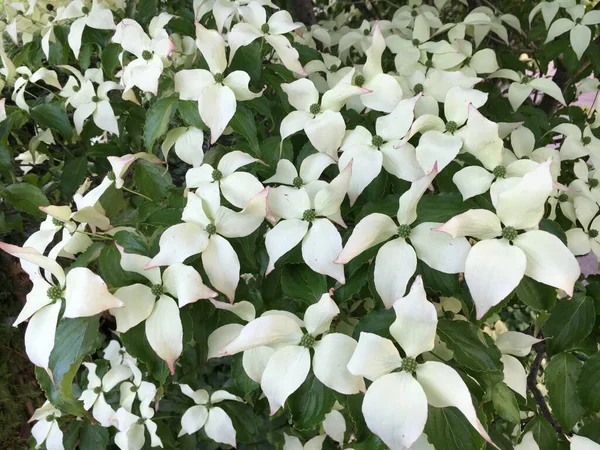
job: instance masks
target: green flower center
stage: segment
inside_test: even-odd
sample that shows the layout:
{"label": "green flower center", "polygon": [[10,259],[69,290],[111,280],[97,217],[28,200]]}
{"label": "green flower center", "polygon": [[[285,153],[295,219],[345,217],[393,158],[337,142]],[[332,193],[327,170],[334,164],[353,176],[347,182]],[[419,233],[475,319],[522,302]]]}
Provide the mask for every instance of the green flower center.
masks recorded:
{"label": "green flower center", "polygon": [[502,237],[508,240],[508,241],[512,241],[516,239],[518,235],[517,231],[514,227],[508,226],[502,230]]}
{"label": "green flower center", "polygon": [[217,230],[215,225],[211,223],[206,226],[205,230],[209,236],[216,234]]}
{"label": "green flower center", "polygon": [[419,94],[423,92],[424,91],[424,87],[423,84],[419,83],[417,83],[413,88],[415,94]]}
{"label": "green flower center", "polygon": [[214,80],[215,82],[220,84],[221,83],[224,81],[224,75],[221,73],[216,73],[218,74],[214,74]]}
{"label": "green flower center", "polygon": [[96,394],[100,394],[102,391],[101,387],[97,386],[99,387],[95,387],[93,390],[94,393]]}
{"label": "green flower center", "polygon": [[220,181],[223,177],[223,175],[221,171],[217,169],[214,169],[212,173],[213,182],[214,181]]}
{"label": "green flower center", "polygon": [[52,221],[53,225],[57,227],[61,227],[63,224],[63,222],[55,218],[53,218]]}
{"label": "green flower center", "polygon": [[592,229],[590,229],[588,233],[589,237],[593,239],[597,237],[598,237],[599,233],[598,230]]}
{"label": "green flower center", "polygon": [[531,80],[532,79],[528,76],[524,76],[521,81],[522,84],[526,84],[530,82]]}
{"label": "green flower center", "polygon": [[590,144],[592,140],[590,136],[584,136],[581,141],[583,144],[584,145],[588,145]]}
{"label": "green flower center", "polygon": [[142,58],[147,61],[151,60],[153,57],[153,56],[152,52],[148,51],[149,50],[144,50],[142,53]]}
{"label": "green flower center", "polygon": [[413,47],[414,45],[415,47],[420,45],[420,43],[419,39],[415,39],[417,38],[413,39],[412,40]]}
{"label": "green flower center", "polygon": [[417,17],[418,13],[416,10],[412,10],[411,12],[411,16],[413,17]]}
{"label": "green flower center", "polygon": [[366,81],[363,75],[357,75],[354,79],[354,84],[359,87],[362,87]]}
{"label": "green flower center", "polygon": [[398,226],[398,236],[401,238],[405,238],[405,239],[409,237],[411,233],[411,228],[409,225],[403,224]]}
{"label": "green flower center", "polygon": [[417,367],[417,363],[415,359],[411,357],[407,357],[402,360],[401,366],[401,370],[409,373],[413,373],[416,371]]}
{"label": "green flower center", "polygon": [[375,147],[380,148],[385,142],[381,136],[377,135],[374,135],[372,139],[372,145]]}
{"label": "green flower center", "polygon": [[302,220],[309,222],[311,222],[315,220],[316,216],[315,210],[313,209],[308,209],[303,212]]}
{"label": "green flower center", "polygon": [[72,87],[74,88],[72,88],[74,92],[79,92],[80,88],[80,86],[76,85],[74,86]]}
{"label": "green flower center", "polygon": [[138,387],[136,386],[131,386],[130,391],[132,392],[136,392],[138,391]]}
{"label": "green flower center", "polygon": [[264,34],[268,34],[270,31],[270,27],[267,23],[263,23],[265,24],[261,25],[261,32]]}
{"label": "green flower center", "polygon": [[304,334],[299,343],[299,345],[307,348],[311,348],[313,347],[315,342],[315,338],[312,335],[308,334]]}
{"label": "green flower center", "polygon": [[433,62],[432,60],[428,60],[425,62],[425,66],[428,68],[432,68],[433,66]]}
{"label": "green flower center", "polygon": [[55,420],[55,416],[53,414],[49,414],[51,415],[46,416],[46,420],[47,422],[51,422]]}
{"label": "green flower center", "polygon": [[588,180],[588,184],[590,188],[594,188],[598,187],[600,181],[594,178],[589,178]]}
{"label": "green flower center", "polygon": [[454,134],[458,129],[458,124],[454,121],[450,121],[446,123],[446,131],[449,133]]}
{"label": "green flower center", "polygon": [[82,9],[82,13],[85,15],[89,14],[90,10],[88,7],[84,6]]}
{"label": "green flower center", "polygon": [[335,72],[339,70],[339,67],[336,65],[332,65],[329,70],[331,71],[329,72]]}
{"label": "green flower center", "polygon": [[137,421],[137,424],[142,425],[143,425],[145,421],[144,419],[140,417]]}
{"label": "green flower center", "polygon": [[561,193],[557,198],[559,202],[564,202],[568,201],[568,195],[564,193]]}
{"label": "green flower center", "polygon": [[576,25],[577,24],[581,24],[582,22],[582,18],[579,18],[575,20]]}
{"label": "green flower center", "polygon": [[152,284],[151,290],[152,294],[157,297],[158,297],[164,294],[163,286],[159,284],[154,284],[153,286]]}
{"label": "green flower center", "polygon": [[107,178],[111,181],[115,181],[116,180],[116,176],[114,172],[113,171],[109,171],[107,174]]}
{"label": "green flower center", "polygon": [[309,110],[312,115],[316,115],[320,113],[321,109],[320,105],[317,103],[313,103],[315,104],[310,105]]}
{"label": "green flower center", "polygon": [[97,96],[93,96],[92,98],[92,102],[95,102],[96,103],[100,101],[100,98]]}
{"label": "green flower center", "polygon": [[299,177],[295,177],[292,182],[293,186],[299,189],[300,188],[304,185],[302,178],[298,176]]}
{"label": "green flower center", "polygon": [[455,313],[451,311],[444,311],[444,317],[451,320],[454,319],[455,315]]}
{"label": "green flower center", "polygon": [[370,33],[371,32],[367,29],[366,28],[363,32],[364,36],[368,36]]}
{"label": "green flower center", "polygon": [[493,175],[497,178],[504,178],[506,175],[506,168],[500,164],[493,169]]}
{"label": "green flower center", "polygon": [[57,286],[52,286],[48,288],[47,292],[47,296],[50,300],[54,301],[58,301],[62,298],[62,294],[63,292],[61,287]]}

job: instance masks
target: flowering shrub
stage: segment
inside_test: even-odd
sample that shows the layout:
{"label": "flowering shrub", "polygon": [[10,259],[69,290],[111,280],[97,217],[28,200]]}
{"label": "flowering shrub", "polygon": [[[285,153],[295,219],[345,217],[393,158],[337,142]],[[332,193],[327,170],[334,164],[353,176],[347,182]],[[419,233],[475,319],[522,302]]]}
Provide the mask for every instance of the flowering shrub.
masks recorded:
{"label": "flowering shrub", "polygon": [[0,47],[0,229],[7,234],[0,248],[20,261],[33,286],[14,325],[26,324],[25,349],[48,401],[32,415],[36,449],[175,448],[465,450],[486,449],[600,450],[600,277],[595,273],[600,252],[600,101],[599,9],[590,1],[499,2],[452,0],[316,4],[317,23],[303,24],[271,0],[126,1],[122,0],[4,1]]}

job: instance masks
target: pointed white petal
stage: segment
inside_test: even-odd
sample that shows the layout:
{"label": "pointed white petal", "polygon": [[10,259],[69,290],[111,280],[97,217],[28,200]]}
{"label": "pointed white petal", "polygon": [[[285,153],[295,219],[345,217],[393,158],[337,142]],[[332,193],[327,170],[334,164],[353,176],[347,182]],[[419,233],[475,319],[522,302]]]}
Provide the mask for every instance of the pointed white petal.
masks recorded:
{"label": "pointed white petal", "polygon": [[38,311],[30,318],[24,339],[26,353],[32,363],[39,367],[48,368],[50,354],[53,348],[58,317],[61,307],[61,302],[58,301],[44,307]]}
{"label": "pointed white petal", "polygon": [[236,432],[233,426],[233,424],[230,418],[221,407],[211,407],[208,413],[208,417],[204,429],[208,437],[216,442],[227,444],[236,447]]}
{"label": "pointed white petal", "polygon": [[310,141],[317,150],[328,155],[334,159],[337,159],[337,152],[342,142],[346,128],[344,120],[341,113],[325,110],[323,113],[318,115],[306,123],[304,129],[307,136]]}
{"label": "pointed white petal", "polygon": [[327,219],[315,219],[302,242],[302,255],[305,262],[311,269],[318,273],[329,276],[344,284],[345,280],[343,265],[333,263],[342,250],[342,240],[340,234],[332,223]]}
{"label": "pointed white petal", "polygon": [[307,332],[313,336],[318,336],[328,331],[332,321],[340,312],[338,306],[328,293],[323,294],[318,302],[311,305],[307,308],[304,317],[304,321]]}
{"label": "pointed white petal", "polygon": [[179,313],[179,309],[175,301],[167,296],[163,295],[156,303],[153,311],[146,321],[146,336],[150,345],[160,358],[166,362],[172,375],[175,373],[174,364],[181,354],[183,349],[183,329]]}
{"label": "pointed white petal", "polygon": [[159,253],[150,261],[149,267],[168,265],[176,263],[181,263],[190,256],[198,254],[205,250],[208,244],[208,235],[202,227],[192,223],[182,223],[170,227],[161,235],[159,243],[160,249]]}
{"label": "pointed white petal", "polygon": [[386,308],[390,308],[396,300],[404,296],[406,289],[406,285],[416,270],[417,260],[414,249],[404,239],[398,238],[384,244],[380,249],[375,260],[374,279],[376,289],[382,300]]}
{"label": "pointed white petal", "polygon": [[433,168],[425,177],[411,183],[410,189],[403,193],[399,200],[399,206],[397,215],[398,223],[401,225],[410,225],[417,219],[417,205],[423,195],[432,182],[438,172],[436,163]]}
{"label": "pointed white petal", "polygon": [[326,386],[336,391],[346,395],[352,395],[365,390],[365,385],[362,377],[351,374],[348,369],[348,364],[352,357],[358,343],[350,337],[340,333],[333,333],[325,336],[315,344],[314,348],[315,352],[313,358],[313,371],[316,377]]}
{"label": "pointed white petal", "polygon": [[416,148],[416,157],[422,169],[425,173],[430,173],[437,162],[438,171],[443,170],[458,154],[463,144],[461,138],[457,136],[442,133],[434,130],[430,130],[425,132],[421,137]]}
{"label": "pointed white petal", "polygon": [[101,278],[90,270],[83,267],[79,267],[70,270],[66,278],[66,287],[65,294],[66,305],[64,313],[64,317],[71,318],[93,316],[109,309],[118,308],[123,306],[123,302],[109,292],[107,286]]}
{"label": "pointed white petal", "polygon": [[193,434],[202,428],[205,424],[207,420],[208,416],[208,411],[206,407],[202,405],[195,405],[186,410],[181,419],[181,430],[177,437],[182,436],[186,434]]}
{"label": "pointed white petal", "polygon": [[358,343],[347,365],[349,372],[354,375],[366,378],[373,381],[391,372],[401,366],[401,356],[391,340],[379,336],[375,334],[365,332],[361,332]]}
{"label": "pointed white petal", "polygon": [[366,250],[376,245],[389,239],[397,233],[397,227],[391,218],[379,213],[374,213],[365,217],[358,222],[342,251],[336,259],[336,263],[341,264],[345,264]]}
{"label": "pointed white petal", "polygon": [[477,195],[483,194],[489,190],[491,185],[495,178],[493,174],[482,167],[476,166],[468,166],[455,173],[452,179],[459,190],[464,200],[466,200]]}
{"label": "pointed white petal", "polygon": [[494,213],[488,210],[480,209],[473,209],[464,213],[457,215],[441,226],[435,229],[446,233],[454,237],[459,237],[470,236],[479,239],[489,239],[500,236],[502,229],[500,221]]}
{"label": "pointed white petal", "polygon": [[155,296],[149,287],[141,284],[135,284],[120,288],[113,294],[125,304],[122,308],[110,309],[110,313],[114,316],[117,322],[116,332],[125,332],[147,319],[153,311],[155,300]]}
{"label": "pointed white petal", "polygon": [[215,298],[218,294],[204,284],[200,275],[194,268],[180,263],[177,263],[167,267],[163,274],[163,287],[166,293],[173,295],[177,299],[180,308],[190,303],[195,302],[200,299]]}
{"label": "pointed white petal", "polygon": [[521,363],[515,357],[508,355],[502,355],[501,359],[503,366],[504,381],[507,386],[519,394],[524,398],[527,398],[526,390],[527,388],[527,375]]}
{"label": "pointed white petal", "polygon": [[267,252],[269,256],[269,261],[266,272],[267,276],[273,270],[276,262],[284,255],[302,241],[308,230],[309,223],[299,219],[288,219],[280,222],[272,229],[267,232],[265,239],[265,244]]}
{"label": "pointed white petal", "polygon": [[531,347],[541,341],[532,336],[524,333],[512,331],[504,332],[497,338],[495,343],[499,350],[504,354],[508,354],[521,357],[527,356],[531,351]]}
{"label": "pointed white petal", "polygon": [[303,335],[299,325],[294,320],[287,316],[278,314],[259,317],[246,325],[237,337],[222,349],[222,355],[232,355],[253,348],[266,345],[276,348],[288,346],[297,344],[301,339]]}
{"label": "pointed white petal", "polygon": [[202,91],[199,100],[199,110],[201,118],[211,131],[211,143],[215,143],[218,138],[220,137],[235,113],[237,104],[234,92],[229,87],[221,85],[215,84],[206,86]]}
{"label": "pointed white petal", "polygon": [[323,424],[323,428],[326,434],[341,445],[345,444],[344,443],[344,435],[346,431],[346,424],[345,420],[343,416],[338,410],[333,410],[326,415]]}
{"label": "pointed white petal", "polygon": [[213,235],[209,240],[207,247],[202,253],[202,260],[203,266],[211,283],[217,290],[221,292],[233,303],[235,293],[240,277],[240,264],[236,252],[228,241],[219,235]]}
{"label": "pointed white petal", "polygon": [[468,241],[463,237],[454,238],[448,234],[441,231],[437,231],[437,227],[443,224],[429,222],[425,222],[417,226],[411,230],[410,239],[418,258],[434,269],[446,273],[455,273],[464,272],[464,267],[466,259],[471,247]]}

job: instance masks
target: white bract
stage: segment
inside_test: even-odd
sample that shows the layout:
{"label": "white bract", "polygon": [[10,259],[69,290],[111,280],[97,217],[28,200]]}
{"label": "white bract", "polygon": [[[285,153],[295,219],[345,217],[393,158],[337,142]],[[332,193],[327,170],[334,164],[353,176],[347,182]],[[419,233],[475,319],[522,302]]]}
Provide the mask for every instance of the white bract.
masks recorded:
{"label": "white bract", "polygon": [[61,411],[56,408],[47,400],[40,408],[36,409],[34,413],[28,422],[37,421],[32,427],[31,432],[36,442],[36,449],[45,444],[46,450],[64,450],[63,439],[63,433],[60,428],[56,419],[62,416]]}

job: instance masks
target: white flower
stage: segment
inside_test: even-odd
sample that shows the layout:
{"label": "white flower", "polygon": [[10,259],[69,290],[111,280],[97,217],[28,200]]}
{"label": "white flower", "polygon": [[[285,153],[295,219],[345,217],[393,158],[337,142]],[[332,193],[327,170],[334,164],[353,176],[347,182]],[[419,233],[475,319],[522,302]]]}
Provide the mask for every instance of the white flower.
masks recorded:
{"label": "white flower", "polygon": [[496,214],[488,210],[473,209],[455,217],[436,229],[447,233],[454,237],[471,236],[480,239],[469,252],[465,264],[465,278],[475,304],[478,318],[482,318],[490,308],[501,302],[519,283],[525,274],[538,281],[565,290],[570,297],[573,293],[574,285],[580,274],[579,264],[567,247],[555,236],[545,231],[533,230],[520,234],[517,230],[529,230],[537,226],[544,214],[544,205],[553,188],[553,184],[548,161],[520,178],[508,178],[497,184],[496,192],[491,193],[492,201],[496,209]]}
{"label": "white flower", "polygon": [[34,413],[28,422],[37,421],[31,430],[32,435],[36,441],[36,448],[41,447],[44,443],[47,450],[64,450],[63,439],[63,434],[58,425],[57,418],[63,414],[47,400],[40,408],[36,409]]}
{"label": "white flower", "polygon": [[127,381],[120,383],[120,397],[119,404],[128,411],[131,412],[133,403],[136,398],[142,403],[153,400],[157,393],[157,389],[155,385],[149,382],[142,380],[142,373],[133,360],[131,358],[126,360],[126,364],[131,370],[133,378],[131,382]]}
{"label": "white flower", "polygon": [[561,18],[552,23],[548,30],[548,34],[545,43],[549,42],[568,31],[570,31],[570,42],[572,49],[580,60],[589,45],[592,35],[592,31],[589,27],[595,28],[594,26],[600,23],[600,11],[592,10],[586,13],[584,5],[576,5],[566,9],[571,18]]}
{"label": "white flower", "polygon": [[[434,229],[441,224],[430,222],[422,223],[413,228],[411,224],[417,219],[417,204],[438,173],[435,166],[431,173],[411,184],[411,188],[400,197],[397,215],[398,226],[389,216],[378,213],[370,214],[358,222],[346,244],[336,260],[337,264],[345,264],[366,250],[378,244],[388,241],[379,250],[375,259],[374,280],[376,289],[386,308],[390,308],[398,298],[404,296],[408,282],[415,272],[417,265],[417,257],[434,269],[446,273],[458,273],[464,271],[465,263],[470,247],[465,238],[450,239]],[[410,239],[410,245],[406,239]]]}
{"label": "white flower", "polygon": [[[451,367],[439,362],[431,361],[419,364],[415,361],[419,355],[433,349],[437,323],[436,309],[427,299],[420,275],[413,284],[408,295],[397,300],[394,304],[396,319],[388,330],[407,355],[403,360],[392,341],[374,334],[362,332],[357,346],[348,365],[349,372],[373,381],[366,393],[361,407],[368,428],[376,434],[393,450],[403,450],[412,446],[422,434],[427,418],[428,403],[435,407],[456,407],[463,413],[468,421],[487,441],[492,442],[477,417],[468,388],[458,373]],[[401,372],[392,372],[400,367]]]}
{"label": "white flower", "polygon": [[[308,307],[304,316],[304,323],[307,333],[303,333],[296,317],[277,313],[263,316],[248,323],[241,331],[238,336],[226,345],[221,352],[225,355],[231,355],[258,347],[271,347],[273,351],[268,359],[260,377],[261,388],[269,401],[271,414],[275,414],[285,403],[288,397],[296,391],[305,380],[310,370],[311,364],[310,348],[314,349],[312,364],[314,374],[324,385],[338,392],[349,395],[364,391],[364,382],[360,376],[355,376],[348,372],[346,366],[356,346],[356,341],[349,336],[339,333],[328,333],[319,340],[315,340],[321,335],[328,332],[333,318],[339,314],[339,309],[329,294],[323,294],[318,302]],[[255,361],[244,358],[244,367],[247,373],[253,371]]]}
{"label": "white flower", "polygon": [[81,88],[77,96],[77,103],[71,102],[75,109],[73,119],[76,130],[79,135],[82,132],[85,120],[91,115],[94,122],[100,129],[114,134],[119,136],[119,128],[115,114],[110,103],[108,92],[112,90],[120,90],[124,88],[117,83],[111,81],[101,82],[96,92],[91,81],[87,80]]}
{"label": "white flower", "polygon": [[163,70],[165,61],[174,49],[173,44],[164,28],[172,17],[169,13],[162,13],[151,21],[149,28],[150,36],[148,36],[137,22],[131,19],[124,19],[117,25],[115,34],[112,38],[113,42],[120,44],[124,50],[138,57],[129,63],[124,69],[122,76],[122,81],[126,92],[135,86],[145,92],[150,92],[157,96],[159,79]]}
{"label": "white flower", "polygon": [[302,445],[300,439],[295,436],[291,436],[284,432],[284,443],[283,450],[322,450],[322,445],[328,435],[319,435],[314,437],[307,441],[305,445]]}
{"label": "white flower", "polygon": [[549,131],[563,134],[565,137],[561,145],[559,154],[561,161],[578,159],[590,155],[595,166],[598,167],[595,163],[600,163],[600,140],[594,136],[589,125],[587,125],[582,133],[580,129],[577,125],[570,123],[564,123],[555,127]]}
{"label": "white flower", "polygon": [[145,429],[150,435],[151,440],[150,447],[163,447],[163,443],[156,433],[157,429],[157,425],[151,420],[154,415],[154,410],[149,406],[150,400],[146,400],[140,404],[139,408],[140,412],[140,417],[131,413],[124,408],[119,408],[115,414],[110,418],[110,424],[115,426],[119,430],[115,436],[115,444],[122,450],[141,450],[144,446],[146,440],[145,435]]}
{"label": "white flower", "polygon": [[560,8],[570,8],[576,6],[576,0],[553,0],[551,1],[543,1],[535,5],[531,11],[529,15],[529,24],[531,24],[537,14],[541,11],[546,28],[549,28],[554,18],[558,12]]}
{"label": "white flower", "polygon": [[181,430],[178,437],[188,434],[193,434],[203,428],[209,438],[216,442],[230,445],[235,448],[236,446],[236,431],[230,418],[222,408],[216,405],[223,401],[234,401],[243,402],[242,399],[223,390],[214,391],[210,396],[206,390],[200,389],[195,391],[185,384],[179,384],[183,394],[193,399],[196,404],[185,411],[181,419]]}
{"label": "white flower", "polygon": [[112,368],[101,378],[96,374],[97,364],[85,362],[82,364],[88,369],[88,373],[87,377],[88,381],[87,389],[82,392],[79,398],[83,403],[84,409],[88,410],[92,409],[92,415],[103,427],[107,427],[111,425],[111,420],[115,412],[111,406],[106,401],[104,394],[110,392],[115,386],[131,377],[132,373],[129,367],[124,365],[119,365]]}
{"label": "white flower", "polygon": [[499,335],[495,340],[495,344],[502,353],[501,359],[503,366],[504,381],[506,385],[526,399],[527,379],[527,375],[523,366],[519,360],[514,356],[521,357],[526,357],[531,351],[532,346],[541,341],[527,334],[514,331],[508,331]]}
{"label": "white flower", "polygon": [[238,169],[252,163],[261,161],[251,156],[244,152],[235,150],[227,153],[220,159],[216,169],[208,164],[204,164],[199,167],[194,167],[186,172],[186,186],[189,188],[196,188],[201,191],[209,187],[207,185],[214,183],[218,185],[220,192],[226,200],[234,206],[240,208],[244,208],[252,198],[265,188],[262,184],[254,175],[247,172],[237,172]]}
{"label": "white flower", "polygon": [[331,220],[345,227],[340,211],[340,207],[348,189],[353,164],[348,164],[344,170],[328,184],[321,188],[312,197],[310,192],[305,188],[282,186],[271,189],[268,199],[269,209],[275,217],[284,219],[267,232],[265,239],[265,244],[269,257],[269,261],[266,271],[267,276],[275,267],[275,263],[284,255],[302,241],[302,255],[305,262],[315,272],[330,276],[343,284],[345,280],[343,267],[335,264],[334,260],[342,248],[342,239]]}
{"label": "white flower", "polygon": [[23,66],[16,68],[16,74],[21,76],[14,81],[14,89],[11,98],[18,107],[26,111],[29,111],[29,107],[24,98],[26,88],[30,83],[34,83],[41,81],[51,86],[61,89],[61,86],[59,82],[55,71],[44,68],[40,68],[33,74],[28,67]]}
{"label": "white flower", "polygon": [[109,309],[122,307],[123,303],[109,292],[107,287],[103,280],[89,269],[81,267],[71,269],[66,276],[61,266],[54,260],[43,255],[32,247],[20,247],[0,242],[0,249],[22,260],[37,266],[48,274],[46,279],[41,275],[32,277],[33,287],[27,296],[27,301],[13,325],[16,326],[28,319],[29,323],[25,335],[25,344],[26,352],[31,361],[37,366],[48,369],[50,354],[54,346],[55,333],[63,298],[66,303],[63,318],[90,317]]}
{"label": "white flower", "polygon": [[215,30],[210,30],[197,23],[196,28],[196,44],[209,66],[209,70],[200,69],[182,70],[175,74],[175,91],[179,93],[182,100],[193,100],[198,102],[199,113],[203,121],[211,129],[211,143],[215,142],[220,137],[235,113],[237,106],[237,101],[247,101],[262,95],[262,91],[258,93],[251,92],[248,87],[250,76],[244,71],[234,71],[225,76],[228,65],[225,49],[225,42],[222,36]]}
{"label": "white flower", "polygon": [[[142,322],[146,321],[145,326],[146,336],[150,345],[160,358],[164,359],[173,374],[175,370],[173,366],[183,350],[183,330],[179,312],[179,308],[202,299],[213,298],[218,294],[203,284],[201,276],[193,267],[178,263],[171,264],[162,274],[159,267],[146,268],[152,260],[148,257],[131,253],[125,253],[122,247],[116,245],[121,255],[120,264],[123,270],[140,274],[146,278],[152,283],[151,288],[139,283],[119,288],[114,295],[122,301],[124,308],[111,310],[117,321],[117,332],[125,332]],[[173,300],[172,296],[178,299],[178,304]]]}
{"label": "white flower", "polygon": [[225,238],[244,237],[252,233],[262,224],[267,213],[266,207],[268,188],[260,192],[251,199],[242,211],[236,212],[221,205],[219,187],[216,183],[209,183],[204,189],[188,193],[187,202],[182,218],[184,222],[170,227],[163,233],[159,241],[160,251],[150,262],[147,267],[170,265],[182,262],[190,256],[201,253],[204,268],[212,285],[227,296],[232,303],[240,275],[240,263],[234,249]]}
{"label": "white flower", "polygon": [[204,157],[203,147],[204,143],[204,134],[202,130],[194,127],[177,127],[168,131],[161,147],[166,162],[170,151],[174,146],[175,152],[180,159],[188,164],[192,165],[194,168],[198,167],[202,164]]}
{"label": "white flower", "polygon": [[122,348],[117,340],[112,339],[104,350],[103,355],[104,359],[109,361],[111,367],[118,365],[127,364],[130,360],[133,364],[137,364],[137,360],[129,354],[126,350],[124,346]]}
{"label": "white flower", "polygon": [[501,78],[508,79],[512,81],[508,90],[508,98],[512,108],[516,111],[531,94],[534,89],[550,96],[564,105],[566,104],[565,100],[559,87],[550,78],[532,77],[520,74],[510,69],[501,69],[487,76],[490,78]]}
{"label": "white flower", "polygon": [[58,8],[56,21],[75,19],[70,25],[69,29],[68,42],[77,60],[79,56],[83,32],[86,26],[97,29],[106,30],[114,30],[115,26],[112,11],[97,0],[93,0],[91,8],[87,7],[82,0],[73,0],[64,8]]}
{"label": "white flower", "polygon": [[339,111],[350,97],[370,91],[352,84],[354,70],[352,70],[330,90],[324,93],[319,104],[319,93],[311,80],[302,79],[289,83],[281,83],[281,88],[287,94],[289,102],[296,110],[288,114],[281,122],[280,131],[282,140],[301,130],[303,130],[313,146],[319,151],[327,154],[337,161],[337,152],[343,139],[346,127],[343,117]]}

